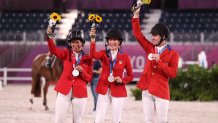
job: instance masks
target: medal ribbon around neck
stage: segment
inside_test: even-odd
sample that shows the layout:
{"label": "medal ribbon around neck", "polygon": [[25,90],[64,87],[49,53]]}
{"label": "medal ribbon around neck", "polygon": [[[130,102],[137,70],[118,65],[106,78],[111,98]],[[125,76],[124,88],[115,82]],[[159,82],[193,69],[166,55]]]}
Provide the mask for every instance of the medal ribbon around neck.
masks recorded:
{"label": "medal ribbon around neck", "polygon": [[117,60],[117,55],[114,60],[112,60],[112,56],[111,52],[109,53],[110,59],[109,58],[110,64],[110,74],[112,74],[112,71],[115,65]]}
{"label": "medal ribbon around neck", "polygon": [[159,51],[158,50],[158,54],[162,54],[162,53],[165,49],[169,47],[169,45],[167,45]]}
{"label": "medal ribbon around neck", "polygon": [[78,59],[76,61],[76,56],[74,54],[76,63],[72,65],[74,66],[73,67],[74,69],[76,65],[77,66],[80,62],[82,57],[83,52],[81,51],[78,56]]}
{"label": "medal ribbon around neck", "polygon": [[[159,52],[157,51],[157,47],[155,47],[155,53],[158,53],[160,55],[161,55],[163,51],[167,48],[170,50],[172,48],[168,45],[166,45],[166,46],[162,48]],[[152,56],[153,54],[151,52],[149,55],[148,53],[148,58],[149,60],[153,60]]]}

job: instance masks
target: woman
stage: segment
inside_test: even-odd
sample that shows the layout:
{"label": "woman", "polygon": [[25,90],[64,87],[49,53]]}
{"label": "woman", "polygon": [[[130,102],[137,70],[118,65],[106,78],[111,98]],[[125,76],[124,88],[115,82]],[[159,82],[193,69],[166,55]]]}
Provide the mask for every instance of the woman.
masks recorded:
{"label": "woman", "polygon": [[56,100],[55,109],[55,123],[63,123],[64,121],[64,116],[68,110],[68,109],[71,103],[72,104],[73,122],[74,123],[81,123],[83,114],[84,112],[87,101],[87,86],[86,88],[87,83],[91,81],[92,77],[92,58],[88,55],[85,54],[82,49],[85,42],[83,38],[82,32],[78,30],[72,31],[67,35],[68,49],[63,49],[63,50],[56,47],[53,40],[50,35],[52,35],[52,31],[49,27],[47,31],[48,37],[47,41],[50,52],[57,56],[58,58],[63,60],[63,64],[64,68],[60,78],[54,89],[58,92]]}
{"label": "woman", "polygon": [[[124,100],[127,96],[125,85],[133,80],[132,66],[130,60],[130,56],[125,53],[122,52],[120,48],[123,40],[121,33],[117,30],[112,30],[108,31],[106,38],[107,42],[106,43],[106,50],[102,50],[98,52],[96,52],[96,45],[95,41],[96,31],[93,27],[90,32],[91,41],[90,50],[90,54],[93,58],[101,60],[102,66],[102,72],[97,86],[96,91],[99,95],[98,94],[97,107],[96,112],[95,123],[103,123],[106,112],[110,102],[112,103],[113,113],[113,123],[118,123],[121,121],[121,117],[123,106]],[[123,75],[124,69],[126,69],[127,75],[125,78]],[[109,47],[109,49],[107,49],[107,44]]]}

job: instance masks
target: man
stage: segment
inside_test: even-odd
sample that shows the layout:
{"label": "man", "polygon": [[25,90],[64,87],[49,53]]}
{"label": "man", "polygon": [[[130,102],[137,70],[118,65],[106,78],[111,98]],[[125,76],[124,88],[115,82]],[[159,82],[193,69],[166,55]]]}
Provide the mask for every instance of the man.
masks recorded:
{"label": "man", "polygon": [[45,66],[50,69],[52,68],[52,64],[55,57],[52,53],[48,52],[47,55],[45,63]]}
{"label": "man", "polygon": [[167,26],[163,24],[159,23],[154,26],[151,30],[152,39],[150,43],[147,38],[145,38],[141,31],[140,26],[139,18],[140,12],[140,6],[139,8],[134,11],[133,10],[132,26],[134,35],[139,43],[143,48],[146,53],[146,64],[144,68],[144,70],[140,79],[137,85],[137,87],[141,89],[142,91],[142,95],[143,109],[146,123],[152,123],[155,111],[156,109],[158,123],[167,123],[168,121],[167,116],[170,97],[169,86],[168,81],[169,83],[169,78],[173,78],[176,77],[177,72],[178,68],[178,61],[179,57],[176,51],[175,51],[167,44],[166,39],[169,38],[169,30]]}

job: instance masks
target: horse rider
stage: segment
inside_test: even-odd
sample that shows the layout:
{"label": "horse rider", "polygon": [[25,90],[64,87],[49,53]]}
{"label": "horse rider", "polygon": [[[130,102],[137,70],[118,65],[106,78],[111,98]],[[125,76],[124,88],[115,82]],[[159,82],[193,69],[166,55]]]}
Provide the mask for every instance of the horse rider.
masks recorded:
{"label": "horse rider", "polygon": [[81,123],[87,102],[87,88],[86,86],[88,82],[91,82],[92,76],[92,66],[93,62],[91,57],[88,55],[84,53],[83,48],[85,41],[83,37],[82,31],[78,30],[73,30],[68,33],[67,38],[68,47],[64,49],[59,49],[59,48],[55,46],[54,41],[51,35],[52,35],[52,29],[48,27],[47,32],[48,37],[47,40],[48,45],[49,49],[50,52],[63,61],[63,71],[60,78],[57,83],[55,87],[55,89],[58,93],[56,98],[55,111],[55,123],[63,123],[64,121],[64,117],[67,112],[70,105],[71,103],[72,107],[73,123]]}
{"label": "horse rider", "polygon": [[45,65],[47,68],[52,68],[52,64],[54,59],[55,59],[55,55],[53,55],[50,51],[47,53]]}
{"label": "horse rider", "polygon": [[[95,28],[92,28],[90,32],[91,41],[90,50],[90,55],[94,58],[102,61],[102,72],[97,86],[96,91],[98,94],[97,107],[96,112],[95,123],[103,123],[104,121],[105,116],[110,103],[112,104],[113,112],[113,123],[120,123],[123,108],[124,100],[126,99],[127,95],[126,87],[125,86],[133,80],[133,76],[132,67],[129,55],[123,52],[122,53],[121,47],[123,39],[120,31],[115,29],[112,29],[107,32],[106,39],[107,40],[105,46],[106,49],[97,52],[96,49],[96,44],[95,40],[96,32]],[[123,73],[125,69],[126,71],[126,76],[123,76]]]}
{"label": "horse rider", "polygon": [[167,26],[163,24],[159,23],[153,26],[150,33],[151,33],[152,37],[151,41],[150,41],[145,37],[141,31],[140,26],[140,6],[139,8],[134,11],[133,10],[133,14],[132,23],[133,33],[135,37],[141,46],[144,50],[146,54],[146,64],[144,68],[143,72],[138,83],[137,82],[137,87],[141,89],[142,91],[142,97],[143,109],[145,117],[145,122],[148,123],[152,123],[153,121],[154,115],[156,114],[158,123],[167,123],[168,121],[167,114],[168,116],[168,111],[170,96],[169,79],[171,78],[175,78],[177,74],[178,68],[178,62],[179,56],[177,52],[171,48],[171,46],[167,44],[167,41],[166,41],[169,37],[169,30]]}

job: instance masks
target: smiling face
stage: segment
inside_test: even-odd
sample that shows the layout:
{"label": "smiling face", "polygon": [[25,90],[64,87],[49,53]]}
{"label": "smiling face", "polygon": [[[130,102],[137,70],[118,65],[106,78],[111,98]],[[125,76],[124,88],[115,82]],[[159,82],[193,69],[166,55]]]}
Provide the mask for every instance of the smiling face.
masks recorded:
{"label": "smiling face", "polygon": [[116,38],[109,38],[108,41],[109,46],[110,50],[118,50],[120,43],[120,41]]}
{"label": "smiling face", "polygon": [[72,48],[73,51],[79,53],[82,49],[83,45],[81,41],[79,40],[72,40],[70,44]]}
{"label": "smiling face", "polygon": [[[161,36],[157,34],[152,34],[152,40],[151,40],[153,45],[158,46],[162,46],[166,43],[164,39],[163,42],[160,43],[162,44],[159,44],[161,40]],[[163,38],[165,38],[164,36]]]}
{"label": "smiling face", "polygon": [[152,34],[152,44],[156,46],[159,44],[161,37],[161,36],[156,34]]}

